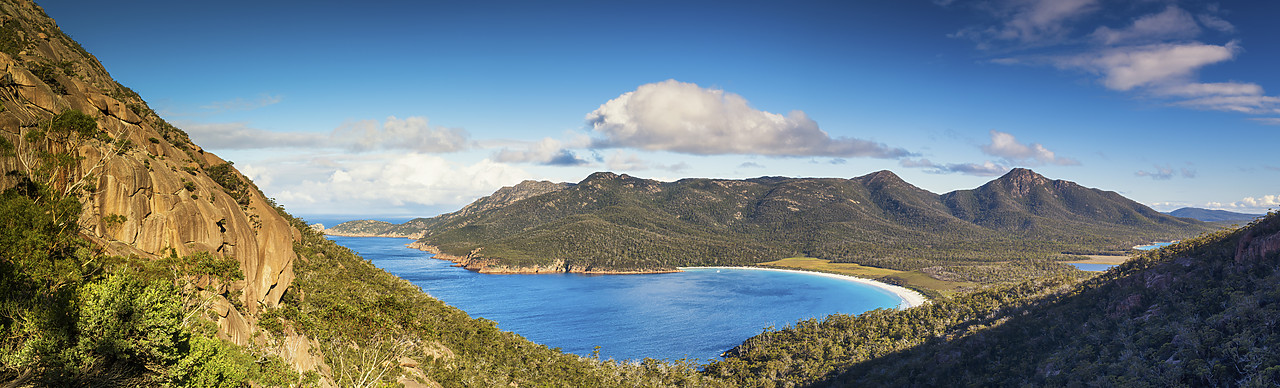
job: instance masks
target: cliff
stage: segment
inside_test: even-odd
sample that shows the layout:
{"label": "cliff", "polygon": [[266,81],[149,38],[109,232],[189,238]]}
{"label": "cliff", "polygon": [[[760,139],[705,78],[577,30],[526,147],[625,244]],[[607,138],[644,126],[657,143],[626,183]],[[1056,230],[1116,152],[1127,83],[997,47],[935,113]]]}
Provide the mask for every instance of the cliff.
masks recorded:
{"label": "cliff", "polygon": [[201,292],[211,298],[220,335],[242,346],[258,340],[255,315],[260,309],[276,306],[293,279],[294,243],[301,237],[256,187],[229,163],[193,144],[185,133],[160,118],[136,93],[113,80],[105,68],[91,55],[62,32],[40,7],[28,1],[6,0],[0,3],[0,124],[0,170],[0,189],[13,187],[29,179],[81,200],[79,234],[109,255],[134,256],[143,258],[184,257],[200,251],[237,260],[245,279],[218,287],[206,282]]}

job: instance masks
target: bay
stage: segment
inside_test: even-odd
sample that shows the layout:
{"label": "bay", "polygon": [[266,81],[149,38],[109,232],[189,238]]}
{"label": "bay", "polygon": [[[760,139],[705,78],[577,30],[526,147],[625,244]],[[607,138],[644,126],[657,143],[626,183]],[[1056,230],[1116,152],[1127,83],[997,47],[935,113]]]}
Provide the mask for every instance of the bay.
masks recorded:
{"label": "bay", "polygon": [[1135,246],[1134,249],[1141,250],[1152,250],[1157,249],[1174,244],[1176,241],[1171,242],[1159,242],[1147,245],[1139,246]]}
{"label": "bay", "polygon": [[403,246],[412,240],[400,238],[328,237],[360,254],[378,267],[413,283],[429,294],[476,317],[495,321],[500,329],[513,332],[535,342],[589,357],[598,345],[601,358],[640,360],[644,358],[711,360],[767,327],[785,327],[805,318],[820,318],[833,313],[856,314],[873,309],[897,307],[902,300],[886,290],[850,281],[812,274],[742,269],[690,269],[679,273],[635,275],[592,275],[570,274],[510,275],[481,274],[452,266],[451,262],[432,258],[432,254]]}

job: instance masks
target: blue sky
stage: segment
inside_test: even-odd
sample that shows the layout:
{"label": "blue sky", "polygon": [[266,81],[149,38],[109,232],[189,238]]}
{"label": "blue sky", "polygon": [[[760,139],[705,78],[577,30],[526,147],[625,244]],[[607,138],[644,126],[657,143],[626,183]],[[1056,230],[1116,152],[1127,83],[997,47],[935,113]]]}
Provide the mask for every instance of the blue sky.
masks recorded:
{"label": "blue sky", "polygon": [[500,187],[528,179],[577,182],[593,171],[608,170],[647,178],[791,176],[853,177],[888,168],[918,186],[938,193],[976,187],[1013,167],[1029,167],[1047,176],[1116,192],[1165,212],[1185,205],[1259,213],[1280,206],[1280,161],[1273,150],[1280,141],[1280,28],[1274,24],[1280,1],[1218,2],[1059,0],[792,2],[327,2],[209,2],[133,1],[120,3],[49,0],[38,3],[114,75],[203,146],[229,160],[294,213],[428,216],[453,210]]}

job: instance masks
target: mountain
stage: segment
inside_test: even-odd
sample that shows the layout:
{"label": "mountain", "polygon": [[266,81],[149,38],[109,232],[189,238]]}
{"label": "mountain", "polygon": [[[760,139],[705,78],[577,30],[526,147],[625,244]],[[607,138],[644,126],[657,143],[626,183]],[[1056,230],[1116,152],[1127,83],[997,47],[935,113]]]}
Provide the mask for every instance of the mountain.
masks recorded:
{"label": "mountain", "polygon": [[0,0],[0,153],[0,382],[7,387],[48,386],[411,386],[724,386],[697,374],[688,365],[653,361],[632,364],[580,357],[531,342],[445,304],[330,241],[276,205],[230,163],[194,144],[185,133],[156,114],[138,94],[113,80],[101,63],[60,30],[39,6],[27,0]]}
{"label": "mountain", "polygon": [[929,305],[904,311],[875,311],[858,316],[834,315],[821,320],[808,320],[783,329],[766,331],[727,353],[725,359],[707,367],[705,373],[744,386],[1275,386],[1280,355],[1273,350],[1280,337],[1273,324],[1280,319],[1280,304],[1275,303],[1280,278],[1280,213],[1273,213],[1242,228],[1215,232],[1141,255],[1093,278],[1046,278],[1015,285],[1002,285],[948,298],[937,298]]}
{"label": "mountain", "polygon": [[1208,209],[1184,207],[1167,213],[1175,217],[1190,218],[1206,222],[1233,222],[1246,223],[1264,215],[1260,214],[1250,214],[1233,212],[1221,210],[1212,210]]}
{"label": "mountain", "polygon": [[537,195],[495,203],[487,197],[458,212],[401,225],[422,234],[416,245],[480,272],[578,272],[591,273],[668,271],[684,265],[741,265],[800,255],[908,271],[939,267],[961,275],[992,271],[992,266],[1025,266],[1026,262],[1062,259],[1064,255],[1122,251],[1139,242],[1187,237],[1213,229],[1207,224],[1165,215],[1111,192],[1087,188],[1071,182],[1048,179],[1028,169],[1016,169],[978,188],[937,195],[912,185],[888,170],[850,179],[765,177],[744,180],[696,179],[662,182],[605,172],[594,173],[575,185],[562,184]]}
{"label": "mountain", "polygon": [[358,220],[345,222],[324,230],[324,234],[340,236],[358,236],[403,237],[421,238],[423,231],[438,223],[505,206],[523,199],[551,192],[562,190],[573,185],[569,183],[558,183],[547,181],[526,180],[516,185],[502,187],[490,195],[480,198],[457,211],[430,218],[417,218],[401,224],[394,224],[383,221],[369,220]]}

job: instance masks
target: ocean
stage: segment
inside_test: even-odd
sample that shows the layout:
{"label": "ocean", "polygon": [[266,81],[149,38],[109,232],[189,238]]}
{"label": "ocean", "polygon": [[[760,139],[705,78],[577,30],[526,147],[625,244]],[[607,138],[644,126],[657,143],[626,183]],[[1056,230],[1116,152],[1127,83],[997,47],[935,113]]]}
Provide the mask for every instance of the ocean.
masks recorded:
{"label": "ocean", "polygon": [[400,238],[328,237],[357,252],[377,266],[417,285],[430,295],[464,311],[473,317],[495,321],[500,329],[513,332],[533,341],[587,357],[598,347],[601,359],[638,360],[645,358],[711,360],[767,327],[781,328],[807,318],[821,318],[833,313],[855,314],[878,308],[894,308],[902,301],[896,295],[876,287],[813,274],[737,269],[690,269],[680,273],[633,275],[592,275],[570,274],[512,275],[481,274],[452,266],[451,262],[431,258],[432,254],[403,246],[412,240]]}

